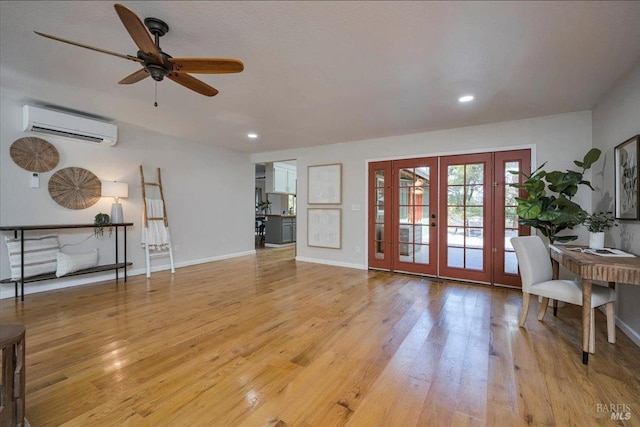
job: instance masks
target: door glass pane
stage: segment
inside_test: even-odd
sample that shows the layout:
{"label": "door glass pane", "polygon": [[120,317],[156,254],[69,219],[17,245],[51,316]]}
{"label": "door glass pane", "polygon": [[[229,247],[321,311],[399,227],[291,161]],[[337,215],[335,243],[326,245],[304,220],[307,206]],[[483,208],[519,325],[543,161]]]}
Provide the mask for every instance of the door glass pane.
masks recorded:
{"label": "door glass pane", "polygon": [[457,205],[455,206],[460,206],[464,205],[464,192],[465,186],[448,186],[448,197],[447,204],[450,206]]}
{"label": "door glass pane", "polygon": [[474,185],[472,186],[467,186],[465,192],[466,204],[469,205],[482,206],[484,201],[483,187],[480,185]]}
{"label": "door glass pane", "polygon": [[413,263],[413,256],[412,254],[406,255],[408,253],[405,249],[405,252],[402,252],[402,250],[399,254],[399,260],[402,262]]}
{"label": "door glass pane", "polygon": [[470,269],[479,270],[483,270],[483,249],[465,249],[465,268]]}
{"label": "door glass pane", "polygon": [[415,178],[414,169],[412,168],[405,168],[400,170],[399,177],[399,186],[401,187],[412,186],[414,182]]}
{"label": "door glass pane", "polygon": [[399,242],[405,242],[407,243],[412,242],[413,232],[413,226],[404,224],[403,224],[398,227],[400,227],[399,238]]}
{"label": "door glass pane", "polygon": [[459,207],[447,207],[448,215],[448,226],[464,227],[464,212],[463,208]]}
{"label": "door glass pane", "polygon": [[516,211],[516,207],[505,207],[505,223],[504,225],[506,229],[517,229],[518,227],[518,216]]}
{"label": "door glass pane", "polygon": [[415,226],[414,232],[415,230],[414,242],[418,244],[428,244],[429,242],[429,227],[428,225],[426,226]]}
{"label": "door glass pane", "polygon": [[376,192],[377,205],[384,205],[384,189],[377,189]]}
{"label": "door glass pane", "polygon": [[511,173],[510,171],[517,172],[520,170],[520,161],[513,161],[511,162],[505,162],[504,167],[505,165],[505,183],[509,184],[514,183],[519,183],[519,175]]}
{"label": "door glass pane", "polygon": [[505,251],[504,268],[505,273],[518,274],[518,265],[516,256],[515,252]]}
{"label": "door glass pane", "polygon": [[505,241],[504,245],[506,250],[513,250],[513,248],[512,244],[510,240],[512,237],[517,237],[518,235],[518,231],[519,230],[516,229],[512,230],[505,230]]}
{"label": "door glass pane", "polygon": [[464,174],[464,165],[452,165],[448,167],[447,171],[448,177],[448,185],[461,185],[465,183]]}
{"label": "door glass pane", "polygon": [[375,240],[376,238],[375,247],[375,257],[378,259],[384,259],[384,224],[376,224],[376,233]]}
{"label": "door glass pane", "polygon": [[384,187],[384,172],[383,170],[379,170],[375,172],[375,186],[378,187]]}
{"label": "door glass pane", "polygon": [[429,245],[414,245],[414,252],[415,262],[417,263],[424,264],[428,264],[429,262]]}
{"label": "door glass pane", "polygon": [[517,188],[508,186],[508,183],[505,188],[505,204],[508,206],[517,206],[517,201],[515,200],[518,195],[519,195],[519,191]]}
{"label": "door glass pane", "polygon": [[430,178],[430,168],[425,166],[421,167],[418,167],[415,169],[416,175],[425,181],[428,182]]}
{"label": "door glass pane", "polygon": [[517,201],[515,200],[519,195],[519,190],[507,184],[519,182],[519,175],[510,173],[510,171],[520,171],[520,161],[504,162],[505,176],[505,193],[504,206],[505,212],[504,237],[504,264],[503,268],[505,273],[518,274],[518,265],[517,258],[513,249],[510,239],[519,235],[519,228],[517,210]]}
{"label": "door glass pane", "polygon": [[451,267],[464,268],[464,249],[455,247],[448,247],[447,258],[447,265]]}
{"label": "door glass pane", "polygon": [[484,164],[467,164],[466,169],[465,182],[467,185],[482,184],[484,180]]}

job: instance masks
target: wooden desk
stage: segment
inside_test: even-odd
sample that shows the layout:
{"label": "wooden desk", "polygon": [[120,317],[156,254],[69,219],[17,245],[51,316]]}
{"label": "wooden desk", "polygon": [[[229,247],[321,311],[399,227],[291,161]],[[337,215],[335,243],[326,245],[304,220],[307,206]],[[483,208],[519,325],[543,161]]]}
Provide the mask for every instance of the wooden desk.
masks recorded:
{"label": "wooden desk", "polygon": [[550,245],[550,253],[553,263],[554,279],[558,279],[558,265],[560,264],[582,279],[583,303],[582,307],[583,337],[583,364],[588,364],[589,342],[591,318],[590,304],[593,280],[608,282],[613,287],[616,282],[627,284],[640,285],[640,257],[607,257],[583,253],[568,249],[576,246]]}

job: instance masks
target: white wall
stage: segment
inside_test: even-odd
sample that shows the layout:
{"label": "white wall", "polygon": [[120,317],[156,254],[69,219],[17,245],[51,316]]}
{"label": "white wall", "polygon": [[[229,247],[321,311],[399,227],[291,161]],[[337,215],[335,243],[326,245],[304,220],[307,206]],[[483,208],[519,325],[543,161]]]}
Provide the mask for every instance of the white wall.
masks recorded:
{"label": "white wall", "polygon": [[[254,204],[254,169],[247,154],[181,140],[119,122],[119,141],[115,147],[110,148],[48,136],[42,137],[54,145],[60,153],[60,162],[53,171],[41,174],[41,185],[39,189],[30,189],[30,173],[17,166],[9,157],[9,148],[13,141],[27,135],[21,131],[23,94],[4,89],[0,93],[0,225],[91,223],[98,212],[110,213],[112,199],[102,198],[95,206],[82,210],[72,210],[61,207],[50,197],[47,188],[49,177],[59,169],[72,166],[86,168],[103,180],[123,181],[129,183],[129,198],[122,199],[125,221],[135,223],[129,230],[128,257],[134,264],[132,268],[134,275],[145,269],[144,254],[140,244],[141,226],[141,192],[138,166],[144,164],[147,181],[155,180],[155,167],[161,167],[165,197],[177,264],[185,265],[254,252],[253,226]],[[113,262],[114,237],[100,239],[90,238],[85,244],[66,247],[63,251],[82,252],[98,246],[102,263]],[[85,283],[106,277],[102,275],[27,284],[27,292]],[[60,232],[62,244],[79,242],[93,232],[90,228],[73,233]],[[10,277],[6,247],[3,242],[0,246],[0,277]],[[13,296],[13,285],[2,285],[0,297]],[[158,268],[165,267],[169,259],[160,258],[153,261]],[[112,271],[107,277],[114,277]]]}
{"label": "white wall", "polygon": [[[582,158],[591,147],[592,139],[591,111],[579,112],[522,120],[432,132],[367,140],[294,150],[259,153],[252,156],[252,161],[256,163],[287,159],[296,159],[298,170],[298,217],[297,255],[298,259],[359,268],[367,268],[366,245],[367,161],[389,159],[499,150],[510,148],[533,147],[534,163],[540,164],[548,160],[547,169],[558,169],[575,168],[573,160]],[[307,166],[330,163],[343,163],[342,249],[338,250],[307,247]],[[574,200],[588,210],[591,208],[591,194],[583,187]],[[582,226],[575,230],[580,236],[578,243],[587,243],[587,233]],[[590,180],[590,170],[585,177]]]}
{"label": "white wall", "polygon": [[[615,88],[604,97],[593,110],[593,145],[603,151],[603,157],[594,167],[594,183],[597,188],[593,195],[593,205],[595,211],[614,211],[614,147],[635,135],[640,134],[640,65],[617,84]],[[640,286],[622,285],[617,286],[618,298],[616,304],[616,309],[619,325],[640,346],[640,312],[638,308],[640,304]],[[626,221],[620,221],[620,226],[612,228],[606,235],[606,244],[618,247],[628,252],[640,255],[640,221]]]}

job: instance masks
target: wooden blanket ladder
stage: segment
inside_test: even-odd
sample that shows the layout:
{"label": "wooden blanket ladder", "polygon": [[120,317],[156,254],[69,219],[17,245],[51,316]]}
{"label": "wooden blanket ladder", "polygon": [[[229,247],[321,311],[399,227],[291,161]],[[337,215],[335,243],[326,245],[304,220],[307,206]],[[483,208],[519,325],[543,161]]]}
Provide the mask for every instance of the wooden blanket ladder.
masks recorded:
{"label": "wooden blanket ladder", "polygon": [[[146,277],[149,278],[151,274],[151,258],[158,256],[169,256],[171,273],[175,273],[172,243],[169,231],[166,205],[164,197],[160,168],[157,168],[157,182],[151,182],[145,181],[143,166],[139,166],[140,171],[143,205],[143,226],[148,237],[149,231],[149,222],[154,221],[163,221],[167,234],[168,241],[166,245],[167,250],[154,250],[151,253],[149,244],[144,244],[146,265]],[[162,216],[149,216],[147,209],[147,187],[157,187],[159,195],[162,202],[163,208]]]}

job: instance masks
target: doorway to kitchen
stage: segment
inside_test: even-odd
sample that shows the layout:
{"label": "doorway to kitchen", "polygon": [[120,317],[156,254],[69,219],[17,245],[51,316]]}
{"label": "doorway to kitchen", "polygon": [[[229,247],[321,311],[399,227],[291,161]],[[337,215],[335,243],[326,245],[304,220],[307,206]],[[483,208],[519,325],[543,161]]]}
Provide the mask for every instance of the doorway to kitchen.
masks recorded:
{"label": "doorway to kitchen", "polygon": [[286,160],[256,165],[255,206],[255,223],[256,249],[291,246],[295,246],[297,231],[297,220],[296,216],[297,206],[296,196],[297,192],[297,166],[295,160]]}
{"label": "doorway to kitchen", "polygon": [[521,192],[508,184],[522,181],[518,171],[530,172],[531,151],[527,149],[499,152],[419,158],[369,163],[368,250],[369,268],[520,287],[515,254],[509,240],[513,236],[530,234],[529,228],[518,225],[515,199]]}

